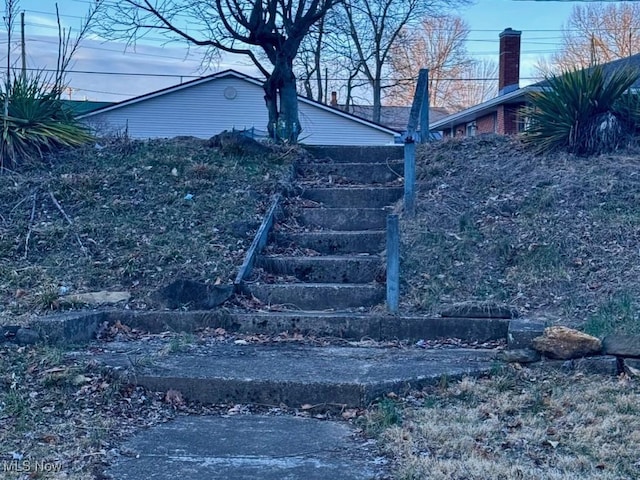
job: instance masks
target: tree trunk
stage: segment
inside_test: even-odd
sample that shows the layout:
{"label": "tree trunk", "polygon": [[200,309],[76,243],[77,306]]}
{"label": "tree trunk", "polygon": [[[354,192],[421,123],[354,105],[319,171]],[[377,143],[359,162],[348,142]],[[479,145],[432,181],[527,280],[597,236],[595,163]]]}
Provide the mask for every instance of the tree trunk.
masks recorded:
{"label": "tree trunk", "polygon": [[271,76],[264,82],[263,87],[265,93],[264,97],[268,112],[268,123],[267,128],[271,139],[278,142],[277,133],[278,114],[277,93],[277,87],[273,81],[273,76]]}
{"label": "tree trunk", "polygon": [[265,100],[269,114],[269,123],[268,128],[270,136],[279,143],[296,144],[301,131],[301,126],[299,121],[296,80],[293,70],[293,58],[277,58],[271,76],[264,82]]}
{"label": "tree trunk", "polygon": [[372,87],[373,91],[373,108],[372,117],[373,122],[380,123],[381,113],[381,80],[378,74],[378,78],[374,78]]}

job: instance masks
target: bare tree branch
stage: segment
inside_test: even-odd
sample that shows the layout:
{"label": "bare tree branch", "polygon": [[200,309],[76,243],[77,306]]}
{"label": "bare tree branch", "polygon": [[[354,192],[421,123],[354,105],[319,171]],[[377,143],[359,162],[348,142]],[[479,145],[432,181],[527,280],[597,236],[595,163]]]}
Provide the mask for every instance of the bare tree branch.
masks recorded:
{"label": "bare tree branch", "polygon": [[640,52],[640,3],[634,2],[617,2],[609,4],[597,3],[574,6],[569,19],[563,29],[562,47],[559,53],[552,56],[549,61],[539,60],[536,66],[537,71],[542,75],[546,75],[574,68],[585,68],[594,64],[609,62],[618,59],[627,57]]}

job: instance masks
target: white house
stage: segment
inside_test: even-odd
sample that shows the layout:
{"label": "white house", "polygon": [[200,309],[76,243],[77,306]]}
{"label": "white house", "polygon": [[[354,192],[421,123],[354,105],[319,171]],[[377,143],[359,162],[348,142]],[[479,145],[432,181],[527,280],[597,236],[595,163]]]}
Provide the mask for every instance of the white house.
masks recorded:
{"label": "white house", "polygon": [[[79,117],[88,124],[119,130],[127,129],[128,135],[133,138],[171,138],[177,136],[189,136],[208,138],[225,130],[244,130],[255,129],[266,133],[268,118],[261,81],[233,70],[228,70],[130,99],[95,110]],[[399,132],[320,103],[298,96],[300,122],[303,130],[299,139],[300,143],[312,145],[392,145]]]}

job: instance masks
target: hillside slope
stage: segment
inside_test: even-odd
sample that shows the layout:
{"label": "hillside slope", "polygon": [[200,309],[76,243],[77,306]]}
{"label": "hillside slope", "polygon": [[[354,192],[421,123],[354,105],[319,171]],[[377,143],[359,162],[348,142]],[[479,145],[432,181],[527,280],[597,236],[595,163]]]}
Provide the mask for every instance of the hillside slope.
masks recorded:
{"label": "hillside slope", "polygon": [[588,158],[565,155],[537,156],[524,148],[517,138],[492,136],[435,143],[421,148],[418,163],[419,195],[416,221],[405,223],[403,243],[404,308],[436,312],[444,305],[462,302],[495,302],[515,306],[523,314],[565,324],[583,325],[595,333],[613,330],[640,330],[637,314],[637,300],[640,290],[640,152],[630,151]]}
{"label": "hillside slope", "polygon": [[169,140],[124,142],[119,141],[67,152],[48,159],[47,163],[21,167],[20,172],[3,172],[0,179],[0,315],[14,317],[21,314],[59,308],[58,292],[77,293],[105,290],[131,292],[128,308],[154,308],[152,292],[176,279],[188,279],[214,283],[229,283],[234,277],[274,192],[290,170],[287,164],[290,151],[275,152],[271,155],[253,156],[226,155],[205,141],[189,138]]}

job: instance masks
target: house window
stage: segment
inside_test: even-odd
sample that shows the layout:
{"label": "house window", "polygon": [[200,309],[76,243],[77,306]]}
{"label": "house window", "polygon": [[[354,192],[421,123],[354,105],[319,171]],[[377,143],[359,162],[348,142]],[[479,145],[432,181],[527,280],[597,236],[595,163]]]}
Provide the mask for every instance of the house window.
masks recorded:
{"label": "house window", "polygon": [[477,125],[475,121],[467,123],[466,128],[466,135],[467,137],[471,137],[476,136],[477,130]]}

